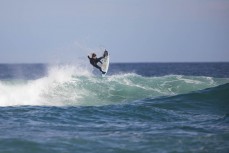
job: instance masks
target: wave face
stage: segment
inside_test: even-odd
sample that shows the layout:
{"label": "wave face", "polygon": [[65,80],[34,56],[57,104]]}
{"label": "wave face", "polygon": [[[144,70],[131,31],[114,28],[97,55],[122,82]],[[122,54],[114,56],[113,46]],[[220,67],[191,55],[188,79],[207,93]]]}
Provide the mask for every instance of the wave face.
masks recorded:
{"label": "wave face", "polygon": [[45,105],[52,106],[84,106],[105,105],[126,103],[148,98],[154,98],[162,96],[169,96],[187,93],[194,91],[215,87],[222,84],[228,83],[229,79],[225,78],[218,78],[199,76],[169,75],[157,77],[146,77],[132,73],[116,74],[108,76],[104,78],[94,75],[89,69],[80,69],[80,67],[66,65],[64,66],[56,66],[49,68],[47,75],[38,79],[32,80],[13,79],[9,80],[0,81],[0,106],[30,105],[34,105],[41,106]]}

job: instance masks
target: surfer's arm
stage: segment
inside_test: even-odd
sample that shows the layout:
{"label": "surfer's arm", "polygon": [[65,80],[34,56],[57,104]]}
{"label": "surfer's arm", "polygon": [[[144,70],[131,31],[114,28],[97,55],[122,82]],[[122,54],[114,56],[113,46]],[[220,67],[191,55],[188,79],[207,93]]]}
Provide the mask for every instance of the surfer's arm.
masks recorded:
{"label": "surfer's arm", "polygon": [[90,59],[91,59],[89,55],[87,56],[89,60]]}

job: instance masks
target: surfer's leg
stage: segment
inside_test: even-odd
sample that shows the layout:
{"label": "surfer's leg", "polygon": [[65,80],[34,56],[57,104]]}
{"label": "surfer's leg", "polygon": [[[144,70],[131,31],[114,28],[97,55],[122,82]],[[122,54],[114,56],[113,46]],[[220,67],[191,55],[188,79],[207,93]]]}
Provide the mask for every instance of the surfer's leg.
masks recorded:
{"label": "surfer's leg", "polygon": [[97,59],[100,60],[104,58],[103,56],[99,58]]}
{"label": "surfer's leg", "polygon": [[94,65],[94,67],[95,67],[101,71],[103,71],[100,69],[102,68],[97,65]]}
{"label": "surfer's leg", "polygon": [[98,58],[96,59],[96,63],[100,62],[102,65],[103,63],[101,61],[102,58],[105,58],[103,57]]}
{"label": "surfer's leg", "polygon": [[104,75],[105,73],[106,72],[102,71],[101,67],[97,66],[99,65],[94,65],[94,67],[98,68]]}
{"label": "surfer's leg", "polygon": [[99,61],[101,61],[101,59],[105,58],[103,56],[101,57],[96,59]]}

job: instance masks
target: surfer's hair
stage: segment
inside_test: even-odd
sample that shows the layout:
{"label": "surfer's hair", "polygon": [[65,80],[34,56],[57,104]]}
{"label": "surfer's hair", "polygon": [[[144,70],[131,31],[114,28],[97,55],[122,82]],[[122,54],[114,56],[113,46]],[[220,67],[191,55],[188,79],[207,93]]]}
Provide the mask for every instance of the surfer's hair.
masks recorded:
{"label": "surfer's hair", "polygon": [[92,53],[92,57],[96,57],[96,54],[94,53]]}

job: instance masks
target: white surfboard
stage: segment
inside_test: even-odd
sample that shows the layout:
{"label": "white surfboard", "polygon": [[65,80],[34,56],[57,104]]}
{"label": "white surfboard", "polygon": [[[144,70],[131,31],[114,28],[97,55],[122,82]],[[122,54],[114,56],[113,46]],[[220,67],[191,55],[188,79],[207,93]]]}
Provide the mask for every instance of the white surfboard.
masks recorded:
{"label": "white surfboard", "polygon": [[104,77],[108,71],[109,67],[109,55],[108,51],[105,50],[104,53],[105,57],[101,60],[103,64],[101,66],[102,72],[103,70],[104,72],[106,73],[101,75]]}

